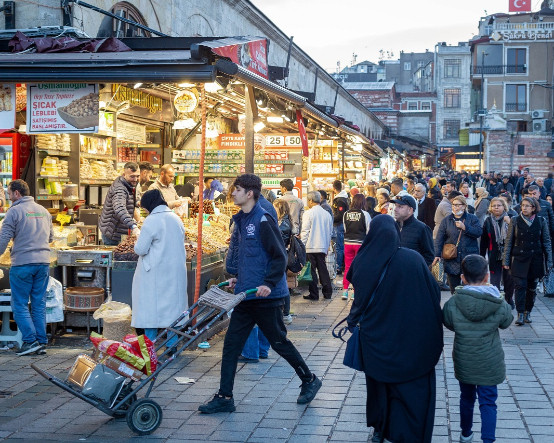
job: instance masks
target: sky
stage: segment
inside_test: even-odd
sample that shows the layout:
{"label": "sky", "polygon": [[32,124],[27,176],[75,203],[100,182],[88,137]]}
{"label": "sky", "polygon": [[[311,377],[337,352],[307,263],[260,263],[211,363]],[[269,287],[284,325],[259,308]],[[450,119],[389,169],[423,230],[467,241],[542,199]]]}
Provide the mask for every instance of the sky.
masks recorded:
{"label": "sky", "polygon": [[[493,13],[508,13],[509,0],[357,0],[249,0],[257,7],[286,34],[294,37],[294,42],[327,71],[336,72],[338,60],[343,68],[350,65],[355,53],[359,62],[366,60],[376,63],[379,61],[379,50],[390,51],[394,54],[393,59],[398,59],[401,50],[408,52],[423,52],[427,49],[433,52],[438,41],[453,44],[471,39],[477,32],[480,18]],[[531,0],[532,10],[538,11],[543,0]]]}

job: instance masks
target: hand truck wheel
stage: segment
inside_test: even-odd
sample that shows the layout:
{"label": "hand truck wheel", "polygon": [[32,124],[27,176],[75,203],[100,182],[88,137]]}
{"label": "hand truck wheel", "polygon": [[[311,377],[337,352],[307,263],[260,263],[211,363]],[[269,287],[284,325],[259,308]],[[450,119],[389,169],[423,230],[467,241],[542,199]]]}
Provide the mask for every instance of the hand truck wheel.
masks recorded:
{"label": "hand truck wheel", "polygon": [[148,398],[143,398],[133,403],[129,408],[126,416],[127,424],[132,431],[140,435],[147,435],[152,433],[158,428],[162,421],[162,409],[156,402]]}
{"label": "hand truck wheel", "polygon": [[[137,397],[134,393],[131,398],[119,409],[114,413],[113,417],[116,418],[125,418],[130,407],[137,401]],[[118,397],[117,401],[116,399],[116,404],[124,398],[127,394],[123,390]]]}

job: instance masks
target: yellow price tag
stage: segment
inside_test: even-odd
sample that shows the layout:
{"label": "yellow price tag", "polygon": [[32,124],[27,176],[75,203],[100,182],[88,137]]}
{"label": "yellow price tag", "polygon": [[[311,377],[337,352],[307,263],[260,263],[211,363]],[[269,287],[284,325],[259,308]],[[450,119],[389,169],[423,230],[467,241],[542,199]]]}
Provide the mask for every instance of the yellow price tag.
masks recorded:
{"label": "yellow price tag", "polygon": [[70,223],[71,219],[71,216],[63,213],[59,213],[56,217],[56,221],[57,221],[62,225]]}

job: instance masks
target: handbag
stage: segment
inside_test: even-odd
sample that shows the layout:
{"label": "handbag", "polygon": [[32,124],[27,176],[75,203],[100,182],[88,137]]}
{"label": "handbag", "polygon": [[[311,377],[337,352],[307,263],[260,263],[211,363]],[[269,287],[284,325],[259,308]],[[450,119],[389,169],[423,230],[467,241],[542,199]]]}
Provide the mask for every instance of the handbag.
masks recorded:
{"label": "handbag", "polygon": [[547,297],[554,297],[554,268],[549,270],[549,271],[545,276],[542,282],[543,284],[544,292],[544,296]]}
{"label": "handbag", "polygon": [[297,280],[299,285],[305,285],[310,283],[313,281],[311,271],[311,264],[308,260],[304,266],[300,272],[299,272]]}
{"label": "handbag", "polygon": [[431,270],[432,274],[436,281],[440,284],[442,284],[444,280],[444,265],[442,261],[438,261],[432,266]]}
{"label": "handbag", "polygon": [[363,371],[363,358],[361,344],[360,329],[360,325],[368,309],[371,304],[380,285],[388,269],[390,263],[396,252],[395,252],[388,261],[382,273],[376,286],[368,303],[356,325],[349,339],[345,341],[343,337],[349,329],[348,326],[343,327],[338,333],[334,331],[343,323],[347,321],[348,315],[333,328],[332,334],[334,338],[339,338],[341,341],[346,342],[346,347],[343,363],[346,366],[359,371]]}
{"label": "handbag", "polygon": [[442,254],[442,258],[446,260],[451,260],[457,257],[458,253],[457,249],[459,244],[462,233],[461,229],[456,243],[457,244],[445,244],[443,245]]}

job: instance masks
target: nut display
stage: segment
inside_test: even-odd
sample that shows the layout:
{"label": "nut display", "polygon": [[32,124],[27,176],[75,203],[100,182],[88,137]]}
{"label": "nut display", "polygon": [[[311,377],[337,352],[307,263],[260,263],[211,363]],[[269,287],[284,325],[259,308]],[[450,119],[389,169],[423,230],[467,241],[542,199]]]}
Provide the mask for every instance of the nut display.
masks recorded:
{"label": "nut display", "polygon": [[[206,214],[214,214],[213,200],[203,200],[203,213]],[[199,210],[199,202],[193,202],[189,203],[189,208],[190,216],[193,217],[198,214]]]}
{"label": "nut display", "polygon": [[99,111],[99,99],[97,94],[91,93],[78,99],[74,100],[67,106],[63,109],[66,113],[75,117],[81,117],[88,116],[97,115]]}
{"label": "nut display", "polygon": [[118,261],[138,261],[138,255],[134,251],[134,246],[137,240],[136,236],[129,236],[119,244],[115,249],[113,255],[114,259]]}

